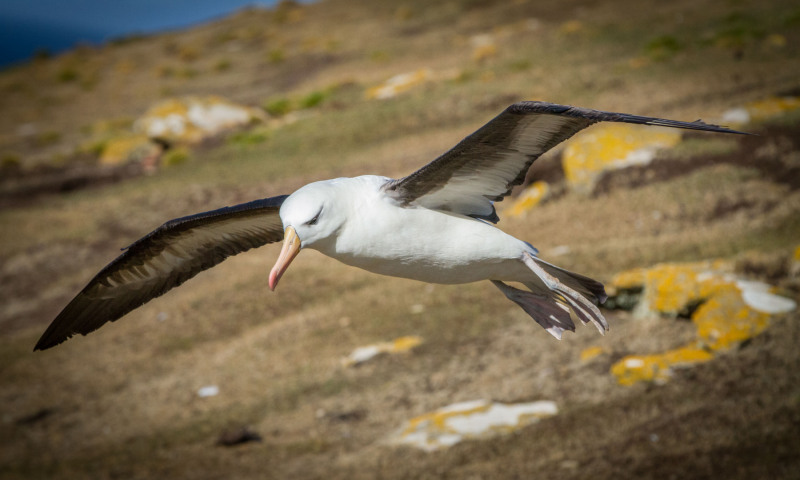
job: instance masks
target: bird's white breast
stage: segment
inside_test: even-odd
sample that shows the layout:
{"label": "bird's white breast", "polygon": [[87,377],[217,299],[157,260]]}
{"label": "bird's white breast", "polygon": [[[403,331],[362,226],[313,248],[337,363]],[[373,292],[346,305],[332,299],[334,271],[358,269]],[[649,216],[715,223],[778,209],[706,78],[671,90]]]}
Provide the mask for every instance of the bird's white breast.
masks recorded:
{"label": "bird's white breast", "polygon": [[364,176],[344,181],[341,195],[344,201],[338,206],[347,210],[347,218],[333,242],[315,247],[323,253],[347,264],[376,273],[413,279],[434,283],[466,283],[486,279],[513,280],[526,273],[519,260],[523,251],[531,250],[527,244],[482,221],[459,215],[418,207],[402,207],[397,205],[380,191],[380,186],[387,180],[381,177]]}

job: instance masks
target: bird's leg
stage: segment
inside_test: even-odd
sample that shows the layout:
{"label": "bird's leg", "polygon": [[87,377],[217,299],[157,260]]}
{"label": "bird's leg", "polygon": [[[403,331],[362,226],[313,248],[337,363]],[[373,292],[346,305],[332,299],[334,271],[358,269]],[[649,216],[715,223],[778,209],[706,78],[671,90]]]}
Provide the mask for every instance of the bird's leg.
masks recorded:
{"label": "bird's leg", "polygon": [[517,304],[532,318],[554,337],[560,340],[564,330],[575,331],[575,326],[571,318],[569,306],[556,302],[546,294],[538,294],[518,289],[510,286],[500,281],[492,280],[492,283],[505,294],[507,298],[513,301]]}
{"label": "bird's leg", "polygon": [[590,301],[584,296],[554,276],[549,273],[537,263],[535,258],[527,252],[522,253],[522,260],[528,268],[534,272],[538,278],[553,294],[553,301],[566,303],[571,312],[585,324],[591,321],[602,335],[609,327],[604,317],[595,304]]}

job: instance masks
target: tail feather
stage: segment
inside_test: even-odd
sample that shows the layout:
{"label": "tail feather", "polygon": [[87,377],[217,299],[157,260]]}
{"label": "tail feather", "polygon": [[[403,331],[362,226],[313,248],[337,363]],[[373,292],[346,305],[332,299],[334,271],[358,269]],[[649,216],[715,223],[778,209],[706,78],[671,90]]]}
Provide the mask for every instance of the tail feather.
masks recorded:
{"label": "tail feather", "polygon": [[533,257],[534,261],[548,273],[576,291],[591,300],[596,304],[603,304],[608,298],[603,284],[593,279],[577,273],[566,270],[551,264],[537,257]]}

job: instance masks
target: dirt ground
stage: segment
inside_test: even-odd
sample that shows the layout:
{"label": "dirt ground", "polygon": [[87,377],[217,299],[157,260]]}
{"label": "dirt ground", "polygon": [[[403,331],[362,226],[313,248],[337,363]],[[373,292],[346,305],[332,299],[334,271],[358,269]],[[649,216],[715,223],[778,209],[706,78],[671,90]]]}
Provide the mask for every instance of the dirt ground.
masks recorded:
{"label": "dirt ground", "polygon": [[[490,285],[436,286],[367,274],[308,251],[299,256],[275,293],[268,291],[267,276],[280,248],[272,245],[237,256],[96,332],[43,352],[31,352],[40,334],[75,293],[122,248],[170,218],[288,192],[312,180],[367,173],[402,176],[425,164],[517,99],[535,99],[686,120],[717,121],[727,109],[800,89],[800,10],[791,2],[558,2],[384,2],[329,1],[298,7],[285,2],[277,11],[245,13],[185,31],[118,42],[100,49],[83,49],[0,72],[0,160],[0,478],[560,478],[800,478],[800,312],[774,316],[767,331],[706,363],[678,371],[668,383],[620,386],[608,370],[625,355],[660,352],[686,343],[695,329],[686,319],[639,318],[626,311],[605,311],[612,330],[604,337],[585,327],[557,342]],[[522,218],[502,218],[500,228],[535,245],[546,260],[606,282],[622,270],[659,263],[721,259],[733,260],[739,275],[778,286],[781,293],[800,301],[800,283],[790,264],[800,239],[800,118],[795,111],[740,126],[758,136],[724,137],[694,134],[650,164],[604,176],[591,196],[570,193],[560,172],[558,151],[536,162],[528,179],[547,178],[557,195]],[[153,102],[172,95],[217,94],[259,107],[281,98],[298,101],[312,92],[326,92],[324,102],[252,145],[228,136],[191,149],[190,160],[147,176],[134,166],[105,169],[81,146],[91,141],[98,121],[128,125]],[[479,399],[507,402],[555,400],[560,413],[511,434],[430,453],[385,442],[406,420],[453,403]],[[408,354],[383,356],[354,368],[344,368],[340,360],[358,346],[418,334],[425,342]],[[387,101],[367,100],[363,91],[390,76],[422,68],[435,69],[434,80]],[[258,434],[261,440],[228,447],[217,445],[222,434],[243,428]],[[495,37],[495,53],[477,59],[469,38],[488,33]],[[607,353],[581,362],[581,351],[597,345]],[[201,399],[196,391],[207,385],[219,386],[219,395]]]}

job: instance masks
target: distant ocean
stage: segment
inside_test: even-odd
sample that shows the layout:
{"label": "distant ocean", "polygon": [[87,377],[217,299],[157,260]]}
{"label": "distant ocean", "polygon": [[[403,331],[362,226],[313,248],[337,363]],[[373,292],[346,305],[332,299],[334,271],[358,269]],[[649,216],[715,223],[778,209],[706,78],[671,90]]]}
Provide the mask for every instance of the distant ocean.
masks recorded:
{"label": "distant ocean", "polygon": [[73,29],[68,27],[39,24],[34,22],[13,20],[0,17],[0,68],[7,67],[19,62],[25,61],[33,57],[37,52],[46,51],[53,54],[67,50],[81,43],[100,45],[109,38],[110,34],[105,32]]}
{"label": "distant ocean", "polygon": [[[0,0],[0,69],[32,58],[37,52],[44,51],[54,54],[67,50],[81,43],[99,45],[111,39],[140,34],[145,34],[186,27],[220,18],[246,6],[266,7],[274,4],[276,0],[161,0],[135,0],[131,1],[103,0]],[[314,0],[301,0],[302,4]]]}

